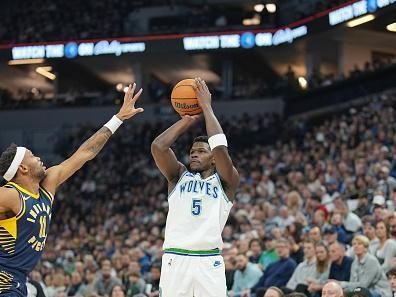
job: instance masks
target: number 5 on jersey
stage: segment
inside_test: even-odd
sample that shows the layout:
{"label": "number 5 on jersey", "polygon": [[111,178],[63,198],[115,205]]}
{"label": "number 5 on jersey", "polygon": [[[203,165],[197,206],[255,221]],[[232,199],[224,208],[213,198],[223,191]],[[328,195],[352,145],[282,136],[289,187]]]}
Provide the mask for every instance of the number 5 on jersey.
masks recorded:
{"label": "number 5 on jersey", "polygon": [[192,215],[197,216],[201,215],[202,199],[192,199],[192,204],[191,211]]}

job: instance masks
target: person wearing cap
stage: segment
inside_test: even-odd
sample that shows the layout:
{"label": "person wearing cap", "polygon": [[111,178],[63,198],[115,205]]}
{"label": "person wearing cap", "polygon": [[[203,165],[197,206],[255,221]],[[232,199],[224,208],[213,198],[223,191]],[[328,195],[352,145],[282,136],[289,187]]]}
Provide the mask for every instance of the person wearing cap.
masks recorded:
{"label": "person wearing cap", "polygon": [[272,235],[270,234],[269,234],[264,237],[264,241],[265,249],[261,256],[260,255],[259,264],[262,268],[264,270],[272,263],[278,260],[279,258],[275,248],[276,242]]}
{"label": "person wearing cap", "polygon": [[386,166],[385,165],[380,168],[380,170],[379,175],[380,179],[378,183],[383,192],[385,197],[390,198],[390,194],[396,189],[396,180],[394,177],[390,176],[390,169]]}
{"label": "person wearing cap", "polygon": [[135,108],[135,103],[142,93],[142,88],[135,94],[136,83],[132,86],[130,85],[125,95],[123,104],[118,112],[99,130],[81,145],[76,152],[60,164],[47,169],[41,159],[26,148],[12,144],[0,155],[0,174],[7,182],[6,186],[0,187],[0,246],[0,295],[5,294],[9,296],[27,296],[26,278],[29,273],[35,266],[40,259],[46,242],[52,211],[54,196],[59,186],[76,173],[85,163],[94,158],[102,149],[106,143],[124,121],[143,111],[143,108]]}
{"label": "person wearing cap", "polygon": [[382,193],[377,193],[379,194],[374,195],[373,200],[372,202],[373,206],[372,210],[375,222],[376,221],[383,220],[384,218],[385,212],[384,214],[385,204],[385,199]]}
{"label": "person wearing cap", "polygon": [[338,235],[337,231],[335,227],[330,225],[325,227],[323,232],[324,242],[329,246],[334,243],[337,242]]}
{"label": "person wearing cap", "polygon": [[351,297],[373,297],[373,294],[371,293],[369,289],[362,287],[356,287],[352,292]]}
{"label": "person wearing cap", "polygon": [[377,259],[372,255],[368,253],[369,239],[362,235],[356,235],[352,241],[355,258],[351,267],[351,272],[350,281],[341,281],[340,284],[343,289],[348,292],[352,292],[357,287],[367,287],[374,297],[391,297],[391,292],[389,284],[384,272]]}

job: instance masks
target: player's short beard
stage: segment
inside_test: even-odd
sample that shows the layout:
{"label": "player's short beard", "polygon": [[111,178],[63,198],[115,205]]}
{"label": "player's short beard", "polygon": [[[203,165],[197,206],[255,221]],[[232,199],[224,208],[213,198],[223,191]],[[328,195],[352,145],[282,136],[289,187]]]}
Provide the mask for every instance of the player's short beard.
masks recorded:
{"label": "player's short beard", "polygon": [[44,178],[45,178],[46,174],[45,170],[42,168],[40,168],[40,170],[39,168],[35,174],[34,178],[41,182]]}

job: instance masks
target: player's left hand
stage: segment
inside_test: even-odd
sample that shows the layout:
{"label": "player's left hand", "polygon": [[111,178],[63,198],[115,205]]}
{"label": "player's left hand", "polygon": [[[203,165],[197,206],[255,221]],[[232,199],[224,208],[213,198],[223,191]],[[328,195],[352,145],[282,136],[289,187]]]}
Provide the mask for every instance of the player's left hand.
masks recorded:
{"label": "player's left hand", "polygon": [[142,87],[134,96],[134,94],[136,87],[136,83],[132,84],[134,85],[129,85],[128,90],[124,96],[124,100],[119,112],[118,112],[116,116],[121,120],[123,121],[128,119],[139,113],[143,112],[145,110],[142,108],[135,108],[135,104],[138,99],[142,93]]}
{"label": "player's left hand", "polygon": [[203,110],[206,108],[211,106],[211,94],[204,80],[199,77],[197,78],[195,78],[195,80],[196,86],[194,87],[197,97],[198,102],[200,106]]}

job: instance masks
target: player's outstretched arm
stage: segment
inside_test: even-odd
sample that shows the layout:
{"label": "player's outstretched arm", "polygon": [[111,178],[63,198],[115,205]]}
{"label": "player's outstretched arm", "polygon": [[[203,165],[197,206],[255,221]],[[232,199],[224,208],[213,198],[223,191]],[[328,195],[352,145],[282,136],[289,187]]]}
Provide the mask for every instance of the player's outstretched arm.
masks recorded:
{"label": "player's outstretched arm", "polygon": [[202,108],[205,121],[209,144],[212,150],[215,160],[216,170],[220,176],[221,179],[224,184],[227,195],[232,200],[239,184],[239,174],[233,164],[228,152],[226,138],[223,132],[222,128],[213,111],[211,103],[211,95],[205,81],[200,78],[195,78],[196,85],[195,90],[199,104]]}
{"label": "player's outstretched arm", "polygon": [[142,92],[141,88],[134,96],[134,92],[136,88],[136,83],[132,86],[130,85],[127,92],[124,97],[124,101],[118,113],[107,123],[93,135],[82,144],[72,156],[56,166],[52,167],[47,170],[46,178],[43,180],[42,185],[46,190],[54,194],[58,186],[64,182],[83,166],[86,162],[93,159],[102,149],[108,140],[121,124],[126,120],[132,117],[138,113],[143,112],[143,108],[135,108],[135,104]]}
{"label": "player's outstretched arm", "polygon": [[152,154],[156,164],[160,171],[165,176],[169,183],[176,183],[179,178],[181,173],[185,170],[185,166],[177,160],[176,156],[170,146],[177,140],[179,136],[186,132],[189,128],[195,124],[199,118],[199,116],[183,116],[182,118],[162,133],[152,142],[151,149]]}

